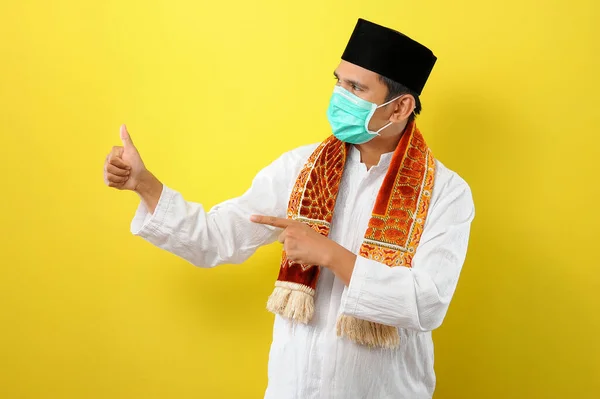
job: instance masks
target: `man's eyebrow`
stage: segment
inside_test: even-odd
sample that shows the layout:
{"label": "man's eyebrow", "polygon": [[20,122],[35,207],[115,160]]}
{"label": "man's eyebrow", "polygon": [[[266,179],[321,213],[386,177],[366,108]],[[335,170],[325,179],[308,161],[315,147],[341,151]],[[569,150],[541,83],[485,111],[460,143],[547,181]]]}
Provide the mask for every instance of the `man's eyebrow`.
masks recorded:
{"label": "man's eyebrow", "polygon": [[[358,87],[364,90],[368,89],[369,88],[365,85],[358,82],[354,80],[348,79],[343,79],[344,82],[350,85]],[[337,72],[334,71],[333,74],[336,79],[340,80],[339,76],[338,76]]]}

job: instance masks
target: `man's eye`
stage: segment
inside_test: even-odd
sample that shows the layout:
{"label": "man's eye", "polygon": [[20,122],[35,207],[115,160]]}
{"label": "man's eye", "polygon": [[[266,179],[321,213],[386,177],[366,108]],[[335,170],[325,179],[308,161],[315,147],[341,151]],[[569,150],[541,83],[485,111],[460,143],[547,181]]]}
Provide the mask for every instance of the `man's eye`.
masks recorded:
{"label": "man's eye", "polygon": [[361,91],[361,88],[355,85],[352,85],[352,89],[356,91]]}

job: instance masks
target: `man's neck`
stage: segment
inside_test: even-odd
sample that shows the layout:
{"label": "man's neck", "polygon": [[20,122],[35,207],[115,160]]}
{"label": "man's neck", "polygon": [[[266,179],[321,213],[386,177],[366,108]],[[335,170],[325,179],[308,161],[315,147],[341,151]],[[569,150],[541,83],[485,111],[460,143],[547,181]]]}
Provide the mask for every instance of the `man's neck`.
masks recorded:
{"label": "man's neck", "polygon": [[378,165],[381,155],[386,153],[393,152],[397,146],[404,133],[407,123],[405,123],[396,127],[396,132],[387,132],[381,136],[376,137],[367,143],[355,145],[355,146],[359,151],[361,155],[361,162],[365,164],[368,170],[373,166]]}

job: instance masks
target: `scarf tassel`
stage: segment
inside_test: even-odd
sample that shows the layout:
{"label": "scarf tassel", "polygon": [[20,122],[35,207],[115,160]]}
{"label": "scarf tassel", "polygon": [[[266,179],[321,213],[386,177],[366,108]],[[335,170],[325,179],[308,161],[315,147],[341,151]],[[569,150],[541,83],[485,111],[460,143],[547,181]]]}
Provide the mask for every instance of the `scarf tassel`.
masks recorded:
{"label": "scarf tassel", "polygon": [[397,327],[385,325],[345,315],[341,315],[338,319],[337,324],[337,335],[340,337],[346,337],[356,343],[373,348],[377,347],[382,348],[394,349],[399,347],[400,341],[399,331]]}
{"label": "scarf tassel", "polygon": [[[306,285],[284,281],[277,281],[274,289],[267,302],[267,309],[272,312],[294,321],[306,324],[312,319],[314,312],[314,290]],[[371,348],[378,348],[397,349],[400,344],[400,337],[397,327],[385,325],[345,315],[341,315],[337,320],[337,336],[347,338],[358,344],[367,346]]]}
{"label": "scarf tassel", "polygon": [[312,319],[314,312],[314,289],[301,284],[284,281],[277,281],[274,289],[267,302],[267,309],[272,312],[280,315],[284,317],[301,323],[306,324]]}

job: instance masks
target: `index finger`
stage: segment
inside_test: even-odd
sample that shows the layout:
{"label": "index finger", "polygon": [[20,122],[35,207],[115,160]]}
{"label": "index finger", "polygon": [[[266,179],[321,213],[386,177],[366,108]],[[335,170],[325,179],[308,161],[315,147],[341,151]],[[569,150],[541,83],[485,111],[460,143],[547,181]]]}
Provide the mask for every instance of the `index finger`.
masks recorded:
{"label": "index finger", "polygon": [[280,228],[286,228],[291,225],[295,221],[288,219],[270,216],[257,215],[253,215],[249,218],[252,222],[261,224],[268,225]]}

